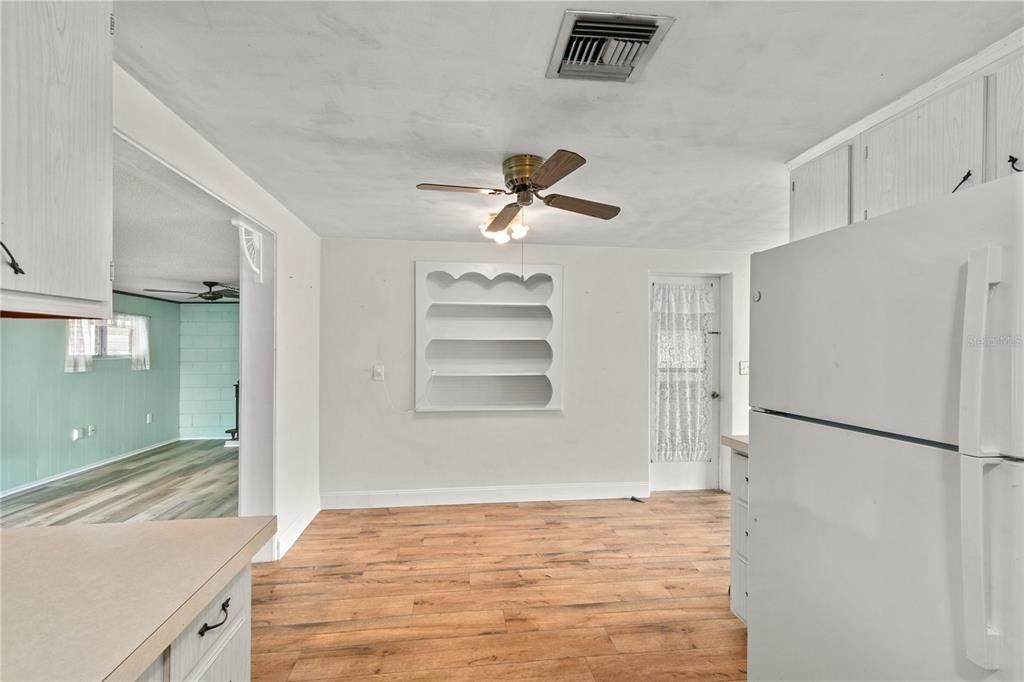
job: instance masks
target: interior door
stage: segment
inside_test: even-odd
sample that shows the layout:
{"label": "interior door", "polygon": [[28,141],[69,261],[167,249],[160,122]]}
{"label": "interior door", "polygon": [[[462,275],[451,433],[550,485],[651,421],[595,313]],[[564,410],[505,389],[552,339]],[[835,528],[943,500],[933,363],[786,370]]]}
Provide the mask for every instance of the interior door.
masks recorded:
{"label": "interior door", "polygon": [[[700,338],[709,347],[706,361],[692,363],[659,356],[655,312],[651,313],[650,379],[651,402],[650,467],[650,484],[652,490],[687,490],[714,489],[719,487],[720,391],[719,376],[721,300],[719,277],[678,276],[657,276],[652,279],[652,299],[655,284],[679,284],[697,287],[710,287],[713,311]],[[672,461],[658,455],[657,410],[655,403],[658,399],[659,382],[687,383],[703,403],[708,419],[706,423],[693,423],[686,412],[679,413],[681,427],[700,434],[700,438],[709,458],[696,461]]]}

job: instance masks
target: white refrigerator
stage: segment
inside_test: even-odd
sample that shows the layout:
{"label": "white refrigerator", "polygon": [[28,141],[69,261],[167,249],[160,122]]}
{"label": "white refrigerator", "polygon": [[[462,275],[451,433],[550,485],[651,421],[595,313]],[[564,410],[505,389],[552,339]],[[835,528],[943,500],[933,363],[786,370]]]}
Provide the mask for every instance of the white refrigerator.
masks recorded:
{"label": "white refrigerator", "polygon": [[1018,174],[955,195],[759,253],[752,257],[749,593],[749,675],[751,680],[1024,680],[1024,196],[1024,178]]}

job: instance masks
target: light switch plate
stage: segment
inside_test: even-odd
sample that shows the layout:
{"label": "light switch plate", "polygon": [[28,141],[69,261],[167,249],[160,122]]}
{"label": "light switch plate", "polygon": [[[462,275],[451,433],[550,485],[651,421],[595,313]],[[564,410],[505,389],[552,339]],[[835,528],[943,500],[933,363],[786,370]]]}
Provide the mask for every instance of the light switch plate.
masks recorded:
{"label": "light switch plate", "polygon": [[88,425],[86,428],[85,432],[87,437],[92,437],[96,434],[96,429],[95,425]]}
{"label": "light switch plate", "polygon": [[738,371],[739,375],[749,375],[750,373],[749,361],[739,361],[739,369]]}
{"label": "light switch plate", "polygon": [[153,417],[152,413],[147,413],[146,416],[146,424],[152,424],[153,422]]}
{"label": "light switch plate", "polygon": [[76,441],[80,440],[83,436],[83,431],[79,428],[73,428],[71,432],[71,440]]}

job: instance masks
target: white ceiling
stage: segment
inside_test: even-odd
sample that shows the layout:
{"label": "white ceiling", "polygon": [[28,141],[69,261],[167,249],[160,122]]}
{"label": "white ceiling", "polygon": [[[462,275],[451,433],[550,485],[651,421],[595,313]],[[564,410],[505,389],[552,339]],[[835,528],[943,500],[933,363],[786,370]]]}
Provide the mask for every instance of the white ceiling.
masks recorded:
{"label": "white ceiling", "polygon": [[[589,163],[557,186],[558,192],[622,205],[622,214],[609,223],[542,207],[529,211],[530,240],[544,243],[754,250],[786,240],[788,177],[782,162],[1024,25],[1024,4],[1001,2],[583,2],[557,2],[118,2],[115,59],[322,236],[456,240],[480,239],[475,226],[503,203],[500,198],[421,192],[413,187],[421,181],[501,187],[500,161],[510,153],[548,154],[561,146],[581,153]],[[654,13],[678,19],[639,80],[626,84],[552,80],[543,77],[565,8]]]}
{"label": "white ceiling", "polygon": [[143,294],[174,301],[190,300],[188,295],[144,293],[146,287],[199,292],[205,290],[201,282],[208,279],[238,286],[240,254],[237,232],[229,222],[237,213],[122,139],[114,137],[113,170],[115,290]]}

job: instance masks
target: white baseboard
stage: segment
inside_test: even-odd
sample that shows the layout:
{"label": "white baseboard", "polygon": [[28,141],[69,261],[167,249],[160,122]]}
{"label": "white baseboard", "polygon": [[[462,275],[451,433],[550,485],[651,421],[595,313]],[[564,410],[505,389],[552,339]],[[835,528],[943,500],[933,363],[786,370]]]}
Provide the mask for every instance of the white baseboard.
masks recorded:
{"label": "white baseboard", "polygon": [[142,448],[111,457],[74,469],[0,492],[0,499],[23,492],[106,465],[131,457],[138,455],[151,450],[178,442],[178,437],[146,446]]}
{"label": "white baseboard", "polygon": [[285,529],[278,532],[275,539],[274,556],[274,560],[283,558],[308,526],[320,511],[320,506],[312,505],[302,513],[300,517],[293,522]]}
{"label": "white baseboard", "polygon": [[323,509],[347,509],[493,503],[628,498],[632,496],[647,497],[650,491],[648,482],[638,482],[524,485],[416,489],[402,490],[342,491],[321,493],[321,505]]}

